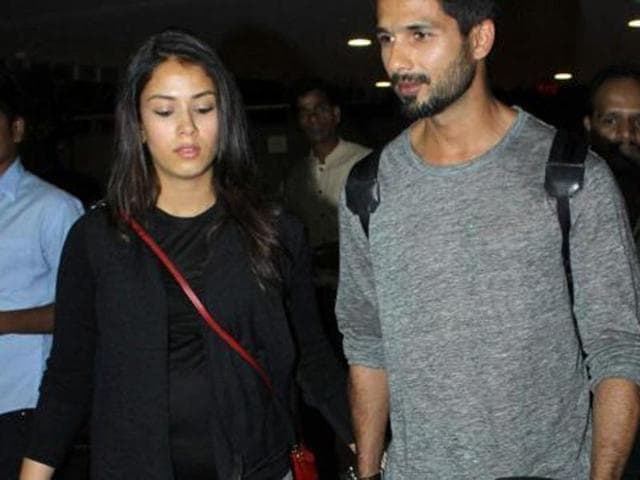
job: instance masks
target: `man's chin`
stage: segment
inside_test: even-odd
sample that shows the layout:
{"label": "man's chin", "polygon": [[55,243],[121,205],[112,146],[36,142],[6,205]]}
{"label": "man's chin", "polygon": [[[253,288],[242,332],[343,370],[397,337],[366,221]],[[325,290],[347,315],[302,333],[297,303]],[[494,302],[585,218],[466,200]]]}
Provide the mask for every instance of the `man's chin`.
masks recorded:
{"label": "man's chin", "polygon": [[621,145],[619,148],[620,155],[633,162],[638,166],[640,166],[640,147],[636,145]]}

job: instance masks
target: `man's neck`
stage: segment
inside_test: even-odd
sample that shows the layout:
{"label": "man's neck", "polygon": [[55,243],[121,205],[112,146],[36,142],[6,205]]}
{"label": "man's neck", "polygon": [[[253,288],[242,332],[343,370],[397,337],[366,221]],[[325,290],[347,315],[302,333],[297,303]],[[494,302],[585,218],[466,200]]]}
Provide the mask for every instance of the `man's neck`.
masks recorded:
{"label": "man's neck", "polygon": [[315,157],[317,157],[320,163],[323,164],[325,163],[327,157],[334,151],[337,146],[339,142],[339,138],[337,136],[328,140],[316,143],[311,146],[311,149]]}
{"label": "man's neck", "polygon": [[513,109],[501,103],[487,93],[481,92],[470,92],[443,112],[435,116],[417,121],[411,128],[411,142],[414,149],[425,162],[439,166],[455,165],[465,163],[487,152],[501,140],[514,122],[517,114]]}
{"label": "man's neck", "polygon": [[12,166],[16,160],[17,162],[17,157],[14,157],[13,159],[5,161],[0,161],[0,177],[3,176],[6,171]]}

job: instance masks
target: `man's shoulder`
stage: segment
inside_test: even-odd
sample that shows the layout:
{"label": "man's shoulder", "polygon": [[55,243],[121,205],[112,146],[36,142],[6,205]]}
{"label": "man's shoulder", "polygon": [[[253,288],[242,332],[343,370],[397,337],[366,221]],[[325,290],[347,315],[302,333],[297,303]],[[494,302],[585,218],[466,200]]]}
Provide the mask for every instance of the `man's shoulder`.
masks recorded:
{"label": "man's shoulder", "polygon": [[31,172],[25,171],[21,181],[19,195],[28,198],[30,202],[35,205],[45,205],[49,208],[71,208],[76,209],[81,212],[82,210],[81,202],[76,198],[67,192],[52,184],[44,180]]}
{"label": "man's shoulder", "polygon": [[361,144],[353,142],[348,141],[341,139],[341,145],[344,150],[350,154],[355,156],[359,154],[362,158],[372,151],[371,149]]}

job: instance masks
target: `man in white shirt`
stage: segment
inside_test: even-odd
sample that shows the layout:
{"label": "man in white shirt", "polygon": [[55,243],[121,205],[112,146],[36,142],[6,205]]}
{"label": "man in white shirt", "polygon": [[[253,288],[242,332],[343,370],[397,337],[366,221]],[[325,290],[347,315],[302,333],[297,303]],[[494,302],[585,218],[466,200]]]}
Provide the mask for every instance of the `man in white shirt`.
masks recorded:
{"label": "man in white shirt", "polygon": [[322,81],[310,79],[300,83],[294,96],[299,125],[310,144],[310,151],[307,156],[293,166],[286,183],[286,205],[303,220],[307,228],[311,245],[316,250],[336,249],[338,237],[337,204],[348,174],[353,165],[372,151],[361,145],[343,140],[338,136],[337,129],[341,119],[341,110],[331,87]]}

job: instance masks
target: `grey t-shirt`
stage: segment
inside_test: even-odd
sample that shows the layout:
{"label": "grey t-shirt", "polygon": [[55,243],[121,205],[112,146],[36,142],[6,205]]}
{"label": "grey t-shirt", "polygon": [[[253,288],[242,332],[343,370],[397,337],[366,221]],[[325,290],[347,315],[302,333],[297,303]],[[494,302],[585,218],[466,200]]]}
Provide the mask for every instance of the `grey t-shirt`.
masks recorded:
{"label": "grey t-shirt", "polygon": [[336,311],[349,363],[387,369],[390,389],[393,439],[389,451],[388,477],[393,480],[487,479],[520,475],[582,480],[588,477],[591,434],[590,389],[605,377],[623,377],[640,383],[639,270],[623,202],[603,161],[591,154],[587,157],[584,188],[571,200],[571,255],[575,289],[576,334],[561,255],[561,233],[554,200],[545,193],[543,182],[553,129],[521,110],[516,121],[499,144],[472,162],[452,167],[433,167],[423,162],[412,149],[407,131],[400,135],[382,153],[379,174],[381,204],[370,219],[370,240],[365,237],[358,218],[346,209],[343,196],[340,207],[341,267]]}

